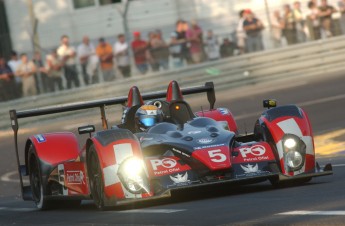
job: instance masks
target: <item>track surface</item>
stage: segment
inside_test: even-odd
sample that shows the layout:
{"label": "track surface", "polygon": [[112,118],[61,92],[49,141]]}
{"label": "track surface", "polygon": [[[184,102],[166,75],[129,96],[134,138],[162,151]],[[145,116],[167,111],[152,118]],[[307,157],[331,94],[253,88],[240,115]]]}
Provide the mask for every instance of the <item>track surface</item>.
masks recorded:
{"label": "track surface", "polygon": [[[339,153],[335,156],[319,157],[320,166],[330,161],[334,166],[334,176],[314,178],[311,182],[302,186],[275,189],[267,182],[243,187],[220,186],[189,192],[181,192],[173,194],[173,198],[110,211],[98,212],[90,201],[83,202],[82,207],[75,209],[61,209],[43,212],[35,210],[34,205],[30,202],[23,202],[19,196],[19,188],[14,171],[16,170],[12,138],[9,131],[0,131],[0,150],[1,154],[0,163],[0,225],[11,225],[15,224],[36,225],[52,224],[57,225],[270,225],[342,225],[345,221],[345,154]],[[224,106],[230,108],[237,119],[241,132],[251,132],[255,121],[262,110],[261,104],[263,99],[272,97],[279,100],[279,104],[295,103],[304,108],[309,114],[315,134],[321,134],[345,128],[345,75],[333,75],[332,76],[314,77],[296,79],[246,86],[238,89],[226,90],[217,93],[217,106]],[[63,119],[66,123],[61,123],[61,119],[47,122],[37,123],[22,127],[22,131],[29,133],[33,133],[45,131],[57,131],[73,127],[89,118],[76,115],[73,119]],[[192,96],[190,105],[197,106],[195,110],[199,110],[199,106],[205,104]],[[24,133],[20,138],[21,148],[27,134]],[[333,211],[331,212],[304,212],[306,211]],[[337,137],[338,141],[344,141],[344,137]]]}

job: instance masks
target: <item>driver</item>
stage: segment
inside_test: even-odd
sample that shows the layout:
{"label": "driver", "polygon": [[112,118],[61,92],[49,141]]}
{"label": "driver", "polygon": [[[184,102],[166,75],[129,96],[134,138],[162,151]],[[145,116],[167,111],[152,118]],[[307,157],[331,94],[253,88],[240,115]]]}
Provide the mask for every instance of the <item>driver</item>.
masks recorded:
{"label": "driver", "polygon": [[163,114],[162,112],[157,106],[153,105],[142,105],[136,112],[135,116],[135,120],[136,130],[140,132],[142,132],[146,131],[150,128],[159,123],[163,121]]}

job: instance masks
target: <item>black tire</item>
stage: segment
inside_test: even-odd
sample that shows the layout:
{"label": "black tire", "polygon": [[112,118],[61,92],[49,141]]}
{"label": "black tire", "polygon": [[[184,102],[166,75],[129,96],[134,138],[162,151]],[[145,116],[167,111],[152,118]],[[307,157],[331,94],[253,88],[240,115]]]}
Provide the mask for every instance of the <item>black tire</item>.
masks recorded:
{"label": "black tire", "polygon": [[37,208],[41,210],[44,210],[51,209],[53,205],[52,204],[52,200],[47,200],[47,199],[45,195],[45,191],[43,187],[43,183],[41,171],[39,163],[33,146],[31,146],[28,153],[29,159],[29,175],[32,194],[33,201],[34,201]]}
{"label": "black tire", "polygon": [[87,156],[87,164],[89,180],[89,183],[92,197],[96,206],[99,210],[105,210],[105,203],[104,184],[102,174],[102,169],[101,171],[98,155],[93,145],[89,148],[89,150]]}

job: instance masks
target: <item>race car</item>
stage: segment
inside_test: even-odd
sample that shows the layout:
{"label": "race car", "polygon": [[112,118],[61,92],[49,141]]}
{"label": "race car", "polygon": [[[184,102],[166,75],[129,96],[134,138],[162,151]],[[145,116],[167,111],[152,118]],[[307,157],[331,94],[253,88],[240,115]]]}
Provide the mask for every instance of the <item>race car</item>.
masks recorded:
{"label": "race car", "polygon": [[[185,188],[192,188],[224,183],[248,184],[268,180],[275,185],[287,181],[302,183],[309,181],[312,177],[323,176],[332,174],[332,167],[329,163],[322,170],[316,162],[312,130],[308,116],[304,110],[294,105],[278,106],[274,99],[264,100],[263,104],[266,109],[255,123],[253,133],[242,135],[238,133],[238,129],[232,113],[226,108],[215,108],[215,91],[213,82],[207,82],[205,85],[181,89],[176,81],[171,81],[166,91],[141,94],[137,86],[131,87],[127,96],[111,99],[92,101],[24,111],[11,110],[10,115],[15,141],[15,146],[22,196],[24,200],[33,200],[39,209],[51,209],[63,200],[63,205],[70,206],[79,205],[82,199],[93,199],[97,208],[103,209],[129,203],[169,197],[173,191]],[[95,132],[95,125],[87,125],[77,128],[80,136],[88,136],[80,146],[76,135],[70,132],[55,132],[32,135],[27,140],[25,146],[25,164],[20,163],[18,144],[18,119],[43,115],[94,108],[100,107],[103,130]],[[210,108],[193,113],[189,104],[184,99],[184,95],[206,92]],[[105,106],[121,104],[125,107],[120,124],[109,126],[105,112]],[[23,184],[23,177],[29,177],[30,184]]]}

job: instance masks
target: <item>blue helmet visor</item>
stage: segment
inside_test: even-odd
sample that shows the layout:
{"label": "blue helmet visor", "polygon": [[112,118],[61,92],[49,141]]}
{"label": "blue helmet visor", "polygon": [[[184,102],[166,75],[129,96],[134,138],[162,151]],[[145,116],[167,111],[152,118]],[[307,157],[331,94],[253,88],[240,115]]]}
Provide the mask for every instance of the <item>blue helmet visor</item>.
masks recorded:
{"label": "blue helmet visor", "polygon": [[156,119],[155,117],[144,117],[140,119],[141,123],[147,127],[151,127],[155,125],[157,120]]}

